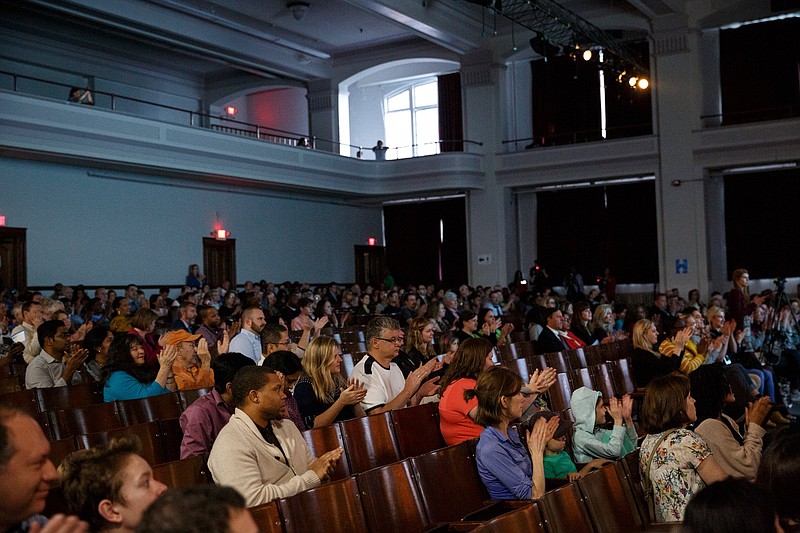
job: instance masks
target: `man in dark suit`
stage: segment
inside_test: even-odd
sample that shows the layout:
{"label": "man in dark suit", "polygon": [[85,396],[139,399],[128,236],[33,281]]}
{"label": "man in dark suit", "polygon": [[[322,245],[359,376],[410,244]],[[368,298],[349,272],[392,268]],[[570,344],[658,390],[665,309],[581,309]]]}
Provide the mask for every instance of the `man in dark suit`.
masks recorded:
{"label": "man in dark suit", "polygon": [[561,351],[569,348],[562,339],[559,332],[563,321],[563,316],[561,311],[557,308],[547,308],[543,311],[543,315],[546,321],[546,326],[539,335],[537,342],[537,352],[541,354]]}
{"label": "man in dark suit", "polygon": [[171,330],[183,329],[189,333],[194,334],[195,325],[194,324],[197,314],[196,304],[193,302],[186,299],[179,305],[179,318],[174,321],[172,325]]}

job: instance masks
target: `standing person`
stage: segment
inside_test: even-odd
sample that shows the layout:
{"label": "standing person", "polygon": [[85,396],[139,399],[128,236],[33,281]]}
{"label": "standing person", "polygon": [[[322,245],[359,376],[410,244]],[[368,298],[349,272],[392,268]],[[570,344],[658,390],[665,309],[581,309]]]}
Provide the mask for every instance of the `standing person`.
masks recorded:
{"label": "standing person", "polygon": [[736,323],[737,331],[742,329],[745,315],[751,314],[755,308],[763,303],[765,298],[761,296],[754,296],[751,301],[749,290],[749,282],[750,278],[748,270],[743,269],[735,269],[732,275],[732,288],[727,294],[728,317]]}
{"label": "standing person", "polygon": [[57,482],[58,475],[54,466],[49,458],[50,444],[37,421],[17,408],[0,405],[0,475],[0,531],[7,533],[17,533],[37,531],[43,533],[86,533],[89,525],[73,516],[56,515],[49,520],[40,514],[44,511],[50,486]]}
{"label": "standing person", "polygon": [[266,325],[266,320],[263,310],[259,307],[251,307],[243,311],[242,316],[242,329],[230,342],[229,350],[233,352],[242,353],[252,359],[259,365],[262,355],[262,350],[260,334]]}
{"label": "standing person", "polygon": [[201,273],[198,264],[193,264],[188,267],[188,272],[185,281],[184,285],[189,287],[193,289],[202,289],[203,283],[205,276]]}
{"label": "standing person", "polygon": [[308,448],[300,432],[293,422],[283,419],[282,412],[285,405],[284,385],[276,372],[268,368],[255,366],[242,368],[236,375],[232,384],[233,399],[236,409],[228,424],[220,431],[207,462],[216,484],[231,486],[244,496],[248,507],[254,507],[279,498],[288,497],[319,485],[332,471],[344,451],[340,447],[326,453],[312,461]]}
{"label": "standing person", "polygon": [[478,399],[475,422],[484,427],[477,445],[476,456],[478,472],[492,500],[522,499],[538,499],[545,494],[545,483],[543,457],[546,445],[558,428],[559,416],[554,416],[548,421],[539,418],[528,432],[523,444],[515,428],[509,425],[523,414],[522,378],[505,367],[493,367],[482,373],[478,378],[475,389],[465,392],[465,400]]}
{"label": "standing person", "polygon": [[388,148],[384,146],[382,140],[378,140],[372,150],[375,155],[375,161],[381,161],[385,160]]}
{"label": "standing person", "polygon": [[43,310],[43,306],[39,302],[29,301],[22,304],[21,311],[22,315],[22,319],[21,323],[12,329],[11,338],[15,343],[19,342],[24,345],[23,360],[28,364],[40,353],[41,347],[36,333],[38,328],[44,321],[42,316]]}
{"label": "standing person", "polygon": [[145,510],[166,491],[167,486],[153,478],[152,468],[140,454],[140,443],[137,437],[124,436],[113,439],[106,445],[77,451],[69,455],[61,466],[62,488],[67,505],[71,511],[90,524],[92,532],[109,533],[134,533]]}
{"label": "standing person", "polygon": [[690,384],[688,378],[680,374],[671,374],[653,380],[646,389],[642,407],[642,428],[648,433],[641,445],[639,469],[646,493],[652,498],[657,522],[683,521],[686,506],[693,496],[710,484],[728,477],[716,460],[706,442],[698,435],[686,427],[696,420],[695,400],[690,393]]}

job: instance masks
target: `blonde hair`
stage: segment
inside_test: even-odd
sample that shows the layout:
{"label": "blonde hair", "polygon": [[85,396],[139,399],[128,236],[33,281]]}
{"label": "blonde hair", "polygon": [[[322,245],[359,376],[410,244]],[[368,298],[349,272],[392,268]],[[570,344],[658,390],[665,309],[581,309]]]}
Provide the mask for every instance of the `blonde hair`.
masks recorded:
{"label": "blonde hair", "polygon": [[661,354],[656,350],[653,349],[653,347],[646,338],[648,333],[654,325],[654,323],[647,319],[641,319],[634,324],[633,329],[633,334],[632,336],[634,348],[637,348],[645,350],[660,358]]}
{"label": "blonde hair", "polygon": [[613,333],[613,324],[607,324],[602,320],[606,314],[613,314],[613,307],[608,304],[600,304],[595,310],[591,326],[592,330],[599,328],[605,330],[610,334]]}
{"label": "blonde hair", "polygon": [[423,317],[413,319],[408,329],[408,337],[406,343],[405,351],[410,352],[414,347],[427,358],[437,355],[436,354],[431,343],[427,343],[423,340],[422,331],[431,323],[430,319]]}
{"label": "blonde hair", "polygon": [[332,403],[336,389],[344,383],[344,379],[339,375],[334,376],[330,372],[329,368],[339,355],[339,345],[332,337],[321,336],[313,339],[307,346],[302,362],[303,369],[311,380],[314,393],[319,401],[325,403]]}

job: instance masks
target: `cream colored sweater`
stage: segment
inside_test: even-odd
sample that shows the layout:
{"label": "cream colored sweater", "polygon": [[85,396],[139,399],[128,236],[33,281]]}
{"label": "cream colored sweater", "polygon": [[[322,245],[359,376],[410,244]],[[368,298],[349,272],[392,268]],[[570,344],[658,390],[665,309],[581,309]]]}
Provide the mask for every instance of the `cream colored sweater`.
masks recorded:
{"label": "cream colored sweater", "polygon": [[314,471],[309,469],[312,459],[305,441],[292,420],[272,421],[273,429],[288,460],[287,464],[281,450],[265,441],[252,419],[245,413],[237,408],[226,426],[220,432],[209,455],[208,466],[217,484],[231,486],[243,495],[249,508],[277,499],[290,496],[319,485],[321,481]]}
{"label": "cream colored sweater", "polygon": [[[745,478],[752,481],[755,479],[760,463],[762,454],[763,438],[765,431],[762,427],[754,423],[749,423],[744,438],[744,444],[740,445],[723,422],[715,419],[706,419],[694,431],[703,438],[710,446],[714,456],[722,468],[731,476]],[[726,417],[732,426],[736,428],[735,422],[724,414],[720,416]]]}

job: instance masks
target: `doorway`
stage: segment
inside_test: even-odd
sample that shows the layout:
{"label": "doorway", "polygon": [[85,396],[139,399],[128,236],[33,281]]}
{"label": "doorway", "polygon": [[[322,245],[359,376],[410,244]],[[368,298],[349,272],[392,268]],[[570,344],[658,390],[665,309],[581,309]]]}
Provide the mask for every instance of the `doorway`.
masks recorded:
{"label": "doorway", "polygon": [[0,291],[9,288],[15,288],[21,293],[27,289],[26,228],[22,228],[0,227]]}
{"label": "doorway", "polygon": [[354,250],[355,256],[356,282],[362,286],[371,285],[378,287],[382,287],[385,274],[385,248],[381,246],[354,245]]}
{"label": "doorway", "polygon": [[206,277],[206,283],[212,287],[218,287],[222,285],[223,281],[229,281],[232,289],[236,287],[236,272],[235,239],[220,240],[207,237],[203,237],[203,270]]}

